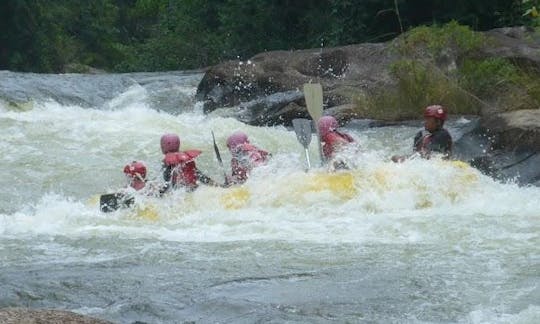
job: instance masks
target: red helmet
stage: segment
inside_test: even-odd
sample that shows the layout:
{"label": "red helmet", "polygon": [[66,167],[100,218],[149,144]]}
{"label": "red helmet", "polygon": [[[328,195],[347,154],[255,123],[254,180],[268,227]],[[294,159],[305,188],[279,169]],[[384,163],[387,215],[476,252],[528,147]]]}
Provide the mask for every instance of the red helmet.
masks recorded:
{"label": "red helmet", "polygon": [[439,105],[433,105],[426,107],[424,113],[424,117],[433,117],[437,119],[439,119],[443,121],[447,119],[447,114],[443,106]]}
{"label": "red helmet", "polygon": [[240,131],[236,131],[228,137],[227,142],[227,148],[232,149],[239,145],[247,143],[249,143],[248,136],[244,132]]}
{"label": "red helmet", "polygon": [[147,169],[143,162],[133,161],[133,162],[125,166],[123,172],[128,176],[132,177],[137,177],[137,176],[143,179],[146,179]]}
{"label": "red helmet", "polygon": [[331,132],[336,130],[338,127],[338,123],[336,119],[334,117],[330,116],[324,116],[319,119],[318,124],[318,125],[320,136],[324,137],[327,134]]}
{"label": "red helmet", "polygon": [[180,140],[179,136],[175,134],[170,133],[168,134],[164,134],[161,138],[160,143],[163,154],[165,154],[173,152],[178,152],[180,147]]}

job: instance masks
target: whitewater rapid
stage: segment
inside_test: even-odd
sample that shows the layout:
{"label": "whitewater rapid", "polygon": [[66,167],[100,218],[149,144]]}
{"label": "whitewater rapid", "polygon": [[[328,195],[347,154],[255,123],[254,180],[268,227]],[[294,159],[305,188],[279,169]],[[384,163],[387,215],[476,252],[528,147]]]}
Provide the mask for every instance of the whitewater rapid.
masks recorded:
{"label": "whitewater rapid", "polygon": [[[316,190],[305,186],[326,169],[318,167],[318,151],[313,140],[309,152],[315,168],[306,174],[304,152],[293,131],[283,126],[263,127],[248,126],[230,118],[204,114],[194,99],[195,88],[191,83],[175,88],[188,104],[176,112],[156,109],[149,101],[148,88],[132,86],[99,106],[86,107],[49,100],[36,100],[22,107],[0,101],[0,259],[2,268],[0,306],[24,306],[68,309],[120,322],[139,320],[170,322],[182,320],[249,322],[260,320],[315,322],[337,321],[511,323],[532,323],[540,320],[540,188],[498,182],[465,165],[442,161],[416,159],[398,165],[389,161],[390,155],[408,153],[417,127],[347,128],[361,146],[348,157],[357,168],[349,173],[353,190]],[[177,192],[161,199],[141,197],[136,208],[109,213],[100,213],[96,198],[101,194],[115,191],[124,186],[123,166],[136,159],[146,162],[151,180],[159,178],[161,155],[158,138],[169,131],[180,135],[183,149],[202,149],[196,165],[215,180],[224,180],[213,151],[211,130],[215,136],[227,169],[230,157],[225,146],[226,137],[236,129],[248,133],[252,143],[273,153],[269,164],[256,170],[242,190],[249,197],[232,207],[226,203],[231,189],[202,187],[194,193]],[[177,287],[164,293],[152,286],[151,273],[163,287]],[[95,282],[100,291],[86,287],[86,279]],[[151,208],[152,217],[145,216],[144,208]],[[134,282],[140,282],[140,290],[132,291]],[[463,117],[455,123],[468,123]]]}

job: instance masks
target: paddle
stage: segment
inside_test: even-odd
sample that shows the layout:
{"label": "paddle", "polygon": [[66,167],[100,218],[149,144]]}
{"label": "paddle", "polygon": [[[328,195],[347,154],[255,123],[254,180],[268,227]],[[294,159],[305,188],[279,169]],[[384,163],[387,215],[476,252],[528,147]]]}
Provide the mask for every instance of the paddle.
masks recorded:
{"label": "paddle", "polygon": [[133,205],[135,201],[134,197],[131,197],[123,193],[111,193],[109,194],[105,194],[100,196],[100,210],[103,212],[111,212],[117,210],[121,208],[125,208],[129,207]]}
{"label": "paddle", "polygon": [[320,135],[319,130],[317,125],[319,120],[322,116],[323,110],[323,98],[322,87],[319,83],[314,84],[308,83],[310,84],[304,84],[304,93],[307,109],[309,114],[312,118],[315,124],[318,141],[320,160],[321,158],[321,167],[325,161],[324,157],[322,153],[322,148]]}
{"label": "paddle", "polygon": [[220,154],[219,149],[216,143],[215,136],[213,131],[211,131],[213,140],[213,144],[216,157],[224,175],[224,180],[225,185],[228,185],[228,179],[226,171]]}
{"label": "paddle", "polygon": [[312,121],[306,119],[302,119],[293,119],[292,122],[298,141],[301,143],[305,150],[306,161],[307,163],[307,167],[306,171],[310,169],[311,167],[309,156],[308,147],[311,141],[312,135],[311,137],[312,129]]}

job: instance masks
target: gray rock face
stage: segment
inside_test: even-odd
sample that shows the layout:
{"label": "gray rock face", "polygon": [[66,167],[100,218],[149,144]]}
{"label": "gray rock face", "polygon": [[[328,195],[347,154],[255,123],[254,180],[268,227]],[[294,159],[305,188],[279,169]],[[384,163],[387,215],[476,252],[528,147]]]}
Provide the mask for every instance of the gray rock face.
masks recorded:
{"label": "gray rock face", "polygon": [[499,179],[508,180],[512,179],[521,184],[531,184],[540,185],[540,109],[533,110],[520,110],[511,112],[495,114],[494,116],[484,118],[480,127],[483,131],[484,137],[489,138],[490,147],[492,151],[486,154],[477,156],[475,160],[476,166],[483,170],[487,173]]}
{"label": "gray rock face", "polygon": [[[220,107],[234,107],[246,102],[252,101],[278,92],[301,91],[304,83],[316,82],[323,84],[325,105],[329,107],[352,103],[351,93],[390,80],[387,69],[393,55],[388,49],[389,43],[353,45],[335,48],[294,51],[277,51],[258,54],[246,62],[236,61],[228,61],[210,68],[202,79],[197,91],[197,100],[204,102],[204,111],[208,113]],[[281,107],[269,107],[268,112],[277,113]],[[284,123],[290,124],[290,119],[283,118]],[[305,112],[305,102],[301,103]]]}
{"label": "gray rock face", "polygon": [[510,27],[506,28],[499,28],[486,32],[486,35],[495,41],[492,46],[485,47],[483,51],[486,56],[507,58],[532,64],[534,66],[540,66],[540,40],[534,32],[524,27]]}
{"label": "gray rock face", "polygon": [[43,310],[20,308],[5,308],[0,310],[0,323],[9,324],[30,324],[53,323],[89,324],[109,324],[113,322],[92,318],[67,311],[55,310]]}
{"label": "gray rock face", "polygon": [[483,118],[483,127],[487,129],[495,136],[494,143],[494,148],[499,149],[529,150],[537,152],[540,152],[540,109],[532,110],[521,110],[504,113],[495,114],[494,116]]}

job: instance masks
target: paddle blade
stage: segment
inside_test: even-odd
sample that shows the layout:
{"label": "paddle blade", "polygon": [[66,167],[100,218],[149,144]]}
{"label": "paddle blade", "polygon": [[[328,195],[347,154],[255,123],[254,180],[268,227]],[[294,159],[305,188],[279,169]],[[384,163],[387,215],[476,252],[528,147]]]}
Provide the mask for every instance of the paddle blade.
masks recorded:
{"label": "paddle blade", "polygon": [[129,197],[121,193],[113,193],[109,194],[105,194],[100,196],[100,210],[103,212],[111,212],[119,209],[128,207],[134,204],[134,197]]}
{"label": "paddle blade", "polygon": [[323,113],[323,95],[322,88],[321,84],[315,83],[317,84],[308,83],[310,84],[304,84],[304,94],[308,112],[314,121],[317,122],[321,117]]}
{"label": "paddle blade", "polygon": [[304,148],[308,147],[310,143],[312,138],[311,133],[312,135],[312,124],[311,120],[305,119],[293,119],[292,121],[293,127],[297,137],[298,141],[302,144]]}

